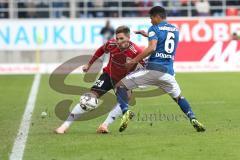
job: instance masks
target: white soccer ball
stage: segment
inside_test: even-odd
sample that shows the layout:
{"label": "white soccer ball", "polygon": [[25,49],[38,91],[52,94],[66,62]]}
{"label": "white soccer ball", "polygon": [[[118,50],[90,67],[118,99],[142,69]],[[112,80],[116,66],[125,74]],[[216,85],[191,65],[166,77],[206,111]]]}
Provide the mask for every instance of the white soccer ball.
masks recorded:
{"label": "white soccer ball", "polygon": [[93,110],[94,109],[98,107],[98,99],[94,97],[93,97],[91,93],[87,93],[83,95],[80,97],[80,105],[82,108],[83,109],[87,111]]}

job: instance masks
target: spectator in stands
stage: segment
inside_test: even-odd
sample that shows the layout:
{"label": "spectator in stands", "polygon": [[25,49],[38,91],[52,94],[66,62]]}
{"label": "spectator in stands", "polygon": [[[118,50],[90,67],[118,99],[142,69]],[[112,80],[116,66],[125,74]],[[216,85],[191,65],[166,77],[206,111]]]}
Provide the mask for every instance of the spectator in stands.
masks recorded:
{"label": "spectator in stands", "polygon": [[[89,6],[91,10],[92,7],[92,9],[90,12],[89,10],[88,17],[96,17],[100,18],[101,17],[105,17],[106,15],[105,16],[105,11],[104,11],[100,8],[104,7],[104,1],[102,0],[94,0],[96,1],[88,2],[88,8]],[[95,9],[99,9],[100,10],[95,10]]]}
{"label": "spectator in stands", "polygon": [[38,0],[36,4],[36,8],[39,8],[39,12],[38,10],[37,13],[36,17],[39,18],[49,18],[49,2],[45,0]]}
{"label": "spectator in stands", "polygon": [[228,7],[226,10],[226,16],[238,16],[238,14],[239,10],[235,7]]}
{"label": "spectator in stands", "polygon": [[95,10],[92,9],[95,9],[95,7],[93,3],[94,2],[87,2],[87,6],[88,10],[87,17],[95,17]]}
{"label": "spectator in stands", "polygon": [[77,3],[76,6],[77,4],[76,8],[80,9],[78,10],[76,15],[78,16],[76,17],[84,17],[87,15],[84,15],[84,7],[85,5],[83,1],[75,2]]}
{"label": "spectator in stands", "polygon": [[215,9],[211,9],[211,15],[216,16],[223,16],[223,12],[224,13],[222,9],[222,4],[223,6],[222,1],[209,1],[210,6],[217,7],[219,8]]}
{"label": "spectator in stands", "polygon": [[[153,4],[151,5],[156,6],[162,6],[167,7],[169,2],[167,1],[157,0],[152,1]],[[174,1],[175,0],[173,0],[173,1]]]}
{"label": "spectator in stands", "polygon": [[[106,13],[106,17],[118,17],[119,15],[118,14],[118,10],[119,4],[118,0],[111,0],[113,1],[109,1],[104,3],[104,7],[106,7],[110,9],[110,11],[109,9]],[[115,9],[116,7],[116,11]]]}
{"label": "spectator in stands", "polygon": [[178,10],[181,6],[181,4],[179,0],[172,0],[167,3],[169,4],[167,4],[170,9],[168,12],[168,16],[181,16],[181,12]]}
{"label": "spectator in stands", "polygon": [[[143,17],[141,16],[148,16],[148,13],[149,9],[148,8],[153,6],[153,0],[136,0],[137,6],[142,8],[144,8],[140,11],[139,16]],[[144,9],[145,8],[147,9]]]}
{"label": "spectator in stands", "polygon": [[197,2],[196,0],[195,6],[197,11],[197,15],[200,16],[209,16],[210,14],[210,5],[208,1],[206,0],[198,0]]}
{"label": "spectator in stands", "polygon": [[18,18],[27,18],[27,11],[25,11],[25,10],[27,6],[26,2],[23,0],[19,0],[17,4],[18,10]]}
{"label": "spectator in stands", "polygon": [[233,32],[232,35],[231,39],[234,40],[240,40],[240,36],[235,32]]}
{"label": "spectator in stands", "polygon": [[227,0],[226,2],[227,6],[240,6],[240,1],[238,0]]}
{"label": "spectator in stands", "polygon": [[25,18],[37,18],[36,7],[36,2],[35,2],[31,0],[28,2],[26,2],[26,8],[29,8],[31,10],[27,11],[27,17]]}
{"label": "spectator in stands", "polygon": [[8,18],[9,14],[8,16],[8,1],[6,0],[1,0],[0,3],[0,18]]}
{"label": "spectator in stands", "polygon": [[[188,0],[180,0],[181,6],[182,7],[187,7],[188,5]],[[188,12],[187,9],[181,9],[181,13],[180,11],[181,16],[188,16]]]}
{"label": "spectator in stands", "polygon": [[68,2],[65,0],[57,0],[56,2],[56,0],[52,2],[53,12],[53,17],[56,18],[69,17],[69,11],[65,11],[67,10],[64,8],[69,8],[69,2]]}
{"label": "spectator in stands", "polygon": [[[122,16],[125,17],[136,17],[138,16],[138,12],[135,8],[137,7],[138,3],[135,1],[123,1],[122,4],[123,9]],[[134,9],[131,9],[132,6]]]}
{"label": "spectator in stands", "polygon": [[49,18],[49,9],[48,11],[49,4],[48,6],[49,2],[46,0],[40,0],[36,1],[32,0],[19,0],[18,2],[18,6],[19,10],[18,15],[19,18]]}
{"label": "spectator in stands", "polygon": [[103,43],[105,43],[112,38],[113,38],[115,30],[114,29],[111,25],[109,20],[107,20],[105,26],[101,29],[100,34],[102,35],[103,39]]}

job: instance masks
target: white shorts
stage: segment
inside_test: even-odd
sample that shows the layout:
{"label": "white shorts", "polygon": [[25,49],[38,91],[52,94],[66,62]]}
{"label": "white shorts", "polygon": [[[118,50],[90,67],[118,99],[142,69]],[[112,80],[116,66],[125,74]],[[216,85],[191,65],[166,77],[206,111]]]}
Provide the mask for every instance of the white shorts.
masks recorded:
{"label": "white shorts", "polygon": [[143,69],[140,69],[136,71],[129,74],[123,79],[121,80],[126,87],[128,89],[132,89],[140,87],[138,86],[148,85],[146,86],[150,85],[157,86],[166,93],[167,93],[173,98],[177,98],[181,93],[180,87],[175,79],[175,77],[167,73],[164,73],[159,71]]}

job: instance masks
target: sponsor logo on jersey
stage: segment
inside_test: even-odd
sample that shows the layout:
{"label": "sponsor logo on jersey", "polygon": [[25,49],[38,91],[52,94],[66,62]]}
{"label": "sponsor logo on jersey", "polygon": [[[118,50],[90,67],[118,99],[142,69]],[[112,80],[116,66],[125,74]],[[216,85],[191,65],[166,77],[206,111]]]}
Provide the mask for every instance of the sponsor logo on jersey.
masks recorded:
{"label": "sponsor logo on jersey", "polygon": [[175,57],[173,56],[168,54],[160,53],[157,52],[155,55],[155,57],[166,58],[174,59],[173,58]]}

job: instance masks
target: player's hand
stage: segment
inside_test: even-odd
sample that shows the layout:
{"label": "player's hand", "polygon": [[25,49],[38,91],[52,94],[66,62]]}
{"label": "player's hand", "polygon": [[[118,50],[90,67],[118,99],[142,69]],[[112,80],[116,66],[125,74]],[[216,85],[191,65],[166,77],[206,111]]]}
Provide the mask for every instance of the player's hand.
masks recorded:
{"label": "player's hand", "polygon": [[137,30],[139,31],[134,31],[135,34],[139,34],[145,37],[148,37],[147,31],[146,33],[144,30]]}
{"label": "player's hand", "polygon": [[88,72],[89,68],[90,70],[90,65],[89,64],[85,64],[82,68],[83,72]]}
{"label": "player's hand", "polygon": [[133,59],[125,63],[125,66],[128,71],[132,70],[136,65],[136,61],[134,61]]}

